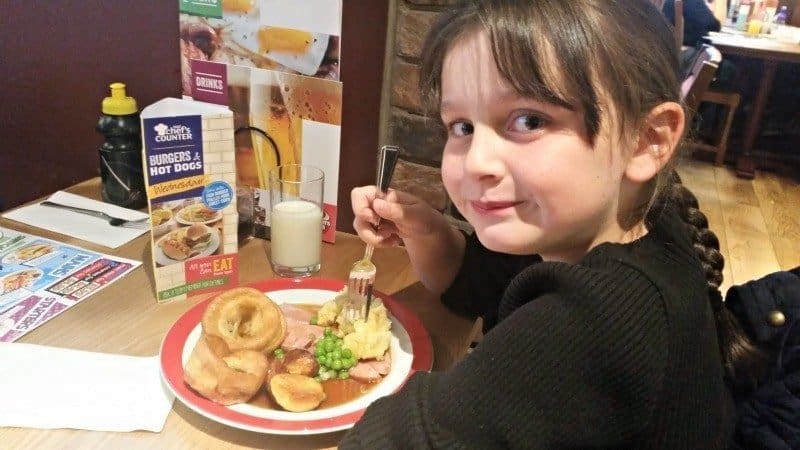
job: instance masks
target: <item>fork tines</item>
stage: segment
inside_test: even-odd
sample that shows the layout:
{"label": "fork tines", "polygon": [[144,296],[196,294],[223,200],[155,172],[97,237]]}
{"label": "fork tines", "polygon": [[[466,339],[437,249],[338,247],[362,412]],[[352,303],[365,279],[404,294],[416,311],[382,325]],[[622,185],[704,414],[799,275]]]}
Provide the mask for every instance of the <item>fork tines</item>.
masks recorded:
{"label": "fork tines", "polygon": [[364,274],[355,273],[350,275],[349,284],[349,289],[352,295],[355,295],[361,297],[366,297],[370,287],[374,282],[374,276],[363,276]]}
{"label": "fork tines", "polygon": [[373,287],[374,287],[373,283],[369,283],[367,287],[367,290],[364,317],[365,323],[368,319],[371,305],[373,297]]}
{"label": "fork tines", "polygon": [[372,290],[375,278],[375,272],[366,272],[352,271],[348,281],[348,301],[345,307],[346,311],[345,314],[352,322],[361,318],[366,320],[371,302]]}

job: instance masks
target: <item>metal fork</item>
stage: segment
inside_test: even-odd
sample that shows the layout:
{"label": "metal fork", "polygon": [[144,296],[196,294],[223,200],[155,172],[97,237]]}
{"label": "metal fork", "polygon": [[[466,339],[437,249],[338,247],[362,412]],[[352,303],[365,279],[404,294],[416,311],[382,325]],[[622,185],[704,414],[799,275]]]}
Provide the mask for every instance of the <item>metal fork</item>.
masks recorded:
{"label": "metal fork", "polygon": [[128,220],[112,216],[102,211],[82,208],[57,203],[49,201],[43,201],[39,205],[63,209],[100,218],[107,221],[111,226],[141,229],[146,229],[150,227],[149,217],[135,220]]}
{"label": "metal fork", "polygon": [[[356,262],[350,270],[348,282],[348,296],[349,300],[344,306],[345,316],[354,321],[362,317],[362,310],[365,321],[368,317],[372,296],[372,290],[375,279],[377,268],[371,260],[374,249],[373,245],[367,243],[363,258]],[[385,198],[400,151],[400,147],[387,145],[381,147],[378,156],[378,163],[376,181],[376,198]],[[376,229],[380,222],[380,217],[375,225]]]}

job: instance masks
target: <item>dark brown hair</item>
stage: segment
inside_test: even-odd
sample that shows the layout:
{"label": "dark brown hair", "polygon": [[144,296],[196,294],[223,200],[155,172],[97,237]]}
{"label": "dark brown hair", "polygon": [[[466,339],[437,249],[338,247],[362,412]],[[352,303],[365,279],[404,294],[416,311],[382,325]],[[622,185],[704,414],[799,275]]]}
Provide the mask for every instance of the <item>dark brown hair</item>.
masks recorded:
{"label": "dark brown hair", "polygon": [[[441,95],[441,76],[446,55],[463,37],[478,32],[487,32],[498,71],[520,95],[583,112],[587,138],[593,143],[600,130],[602,120],[611,115],[617,120],[619,136],[625,136],[627,130],[636,129],[654,107],[664,102],[680,102],[678,52],[670,25],[650,0],[463,0],[448,12],[441,14],[429,33],[423,49],[420,78],[420,91],[429,113],[438,118]],[[697,201],[672,170],[662,170],[650,190],[653,198],[648,201],[649,207],[637,212],[636,221],[645,219],[649,226],[666,203],[676,205],[684,221],[689,225],[697,254],[706,273],[710,300],[714,309],[723,361],[731,379],[751,376],[761,359],[758,350],[751,345],[730,312],[723,307],[719,290],[724,262],[717,239],[697,205]]]}

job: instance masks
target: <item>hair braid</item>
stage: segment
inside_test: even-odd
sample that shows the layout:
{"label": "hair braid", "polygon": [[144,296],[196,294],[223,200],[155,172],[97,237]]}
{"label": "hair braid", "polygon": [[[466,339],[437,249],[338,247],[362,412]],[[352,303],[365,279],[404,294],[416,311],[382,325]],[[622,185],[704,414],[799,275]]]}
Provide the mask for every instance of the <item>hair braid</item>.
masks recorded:
{"label": "hair braid", "polygon": [[674,205],[678,214],[687,225],[692,239],[694,249],[704,271],[708,284],[709,300],[714,311],[719,345],[728,379],[738,387],[749,389],[754,388],[764,369],[765,355],[751,342],[734,316],[725,306],[719,288],[723,279],[722,270],[724,266],[724,258],[721,253],[718,237],[708,228],[708,221],[705,215],[700,211],[697,199],[693,193],[683,185],[677,173],[672,171],[650,210],[647,220],[650,225],[655,219],[656,215],[668,205]]}

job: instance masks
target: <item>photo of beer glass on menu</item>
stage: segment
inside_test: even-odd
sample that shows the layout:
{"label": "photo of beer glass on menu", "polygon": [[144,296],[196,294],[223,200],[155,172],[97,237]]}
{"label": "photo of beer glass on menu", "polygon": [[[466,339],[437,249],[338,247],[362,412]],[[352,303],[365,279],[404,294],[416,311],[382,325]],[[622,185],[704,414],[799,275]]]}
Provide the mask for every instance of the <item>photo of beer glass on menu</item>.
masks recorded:
{"label": "photo of beer glass on menu", "polygon": [[309,276],[319,271],[321,263],[322,223],[323,214],[322,205],[323,198],[324,174],[322,170],[308,165],[289,164],[276,167],[268,172],[270,199],[271,240],[269,257],[273,271],[279,276],[288,277],[302,277]]}

